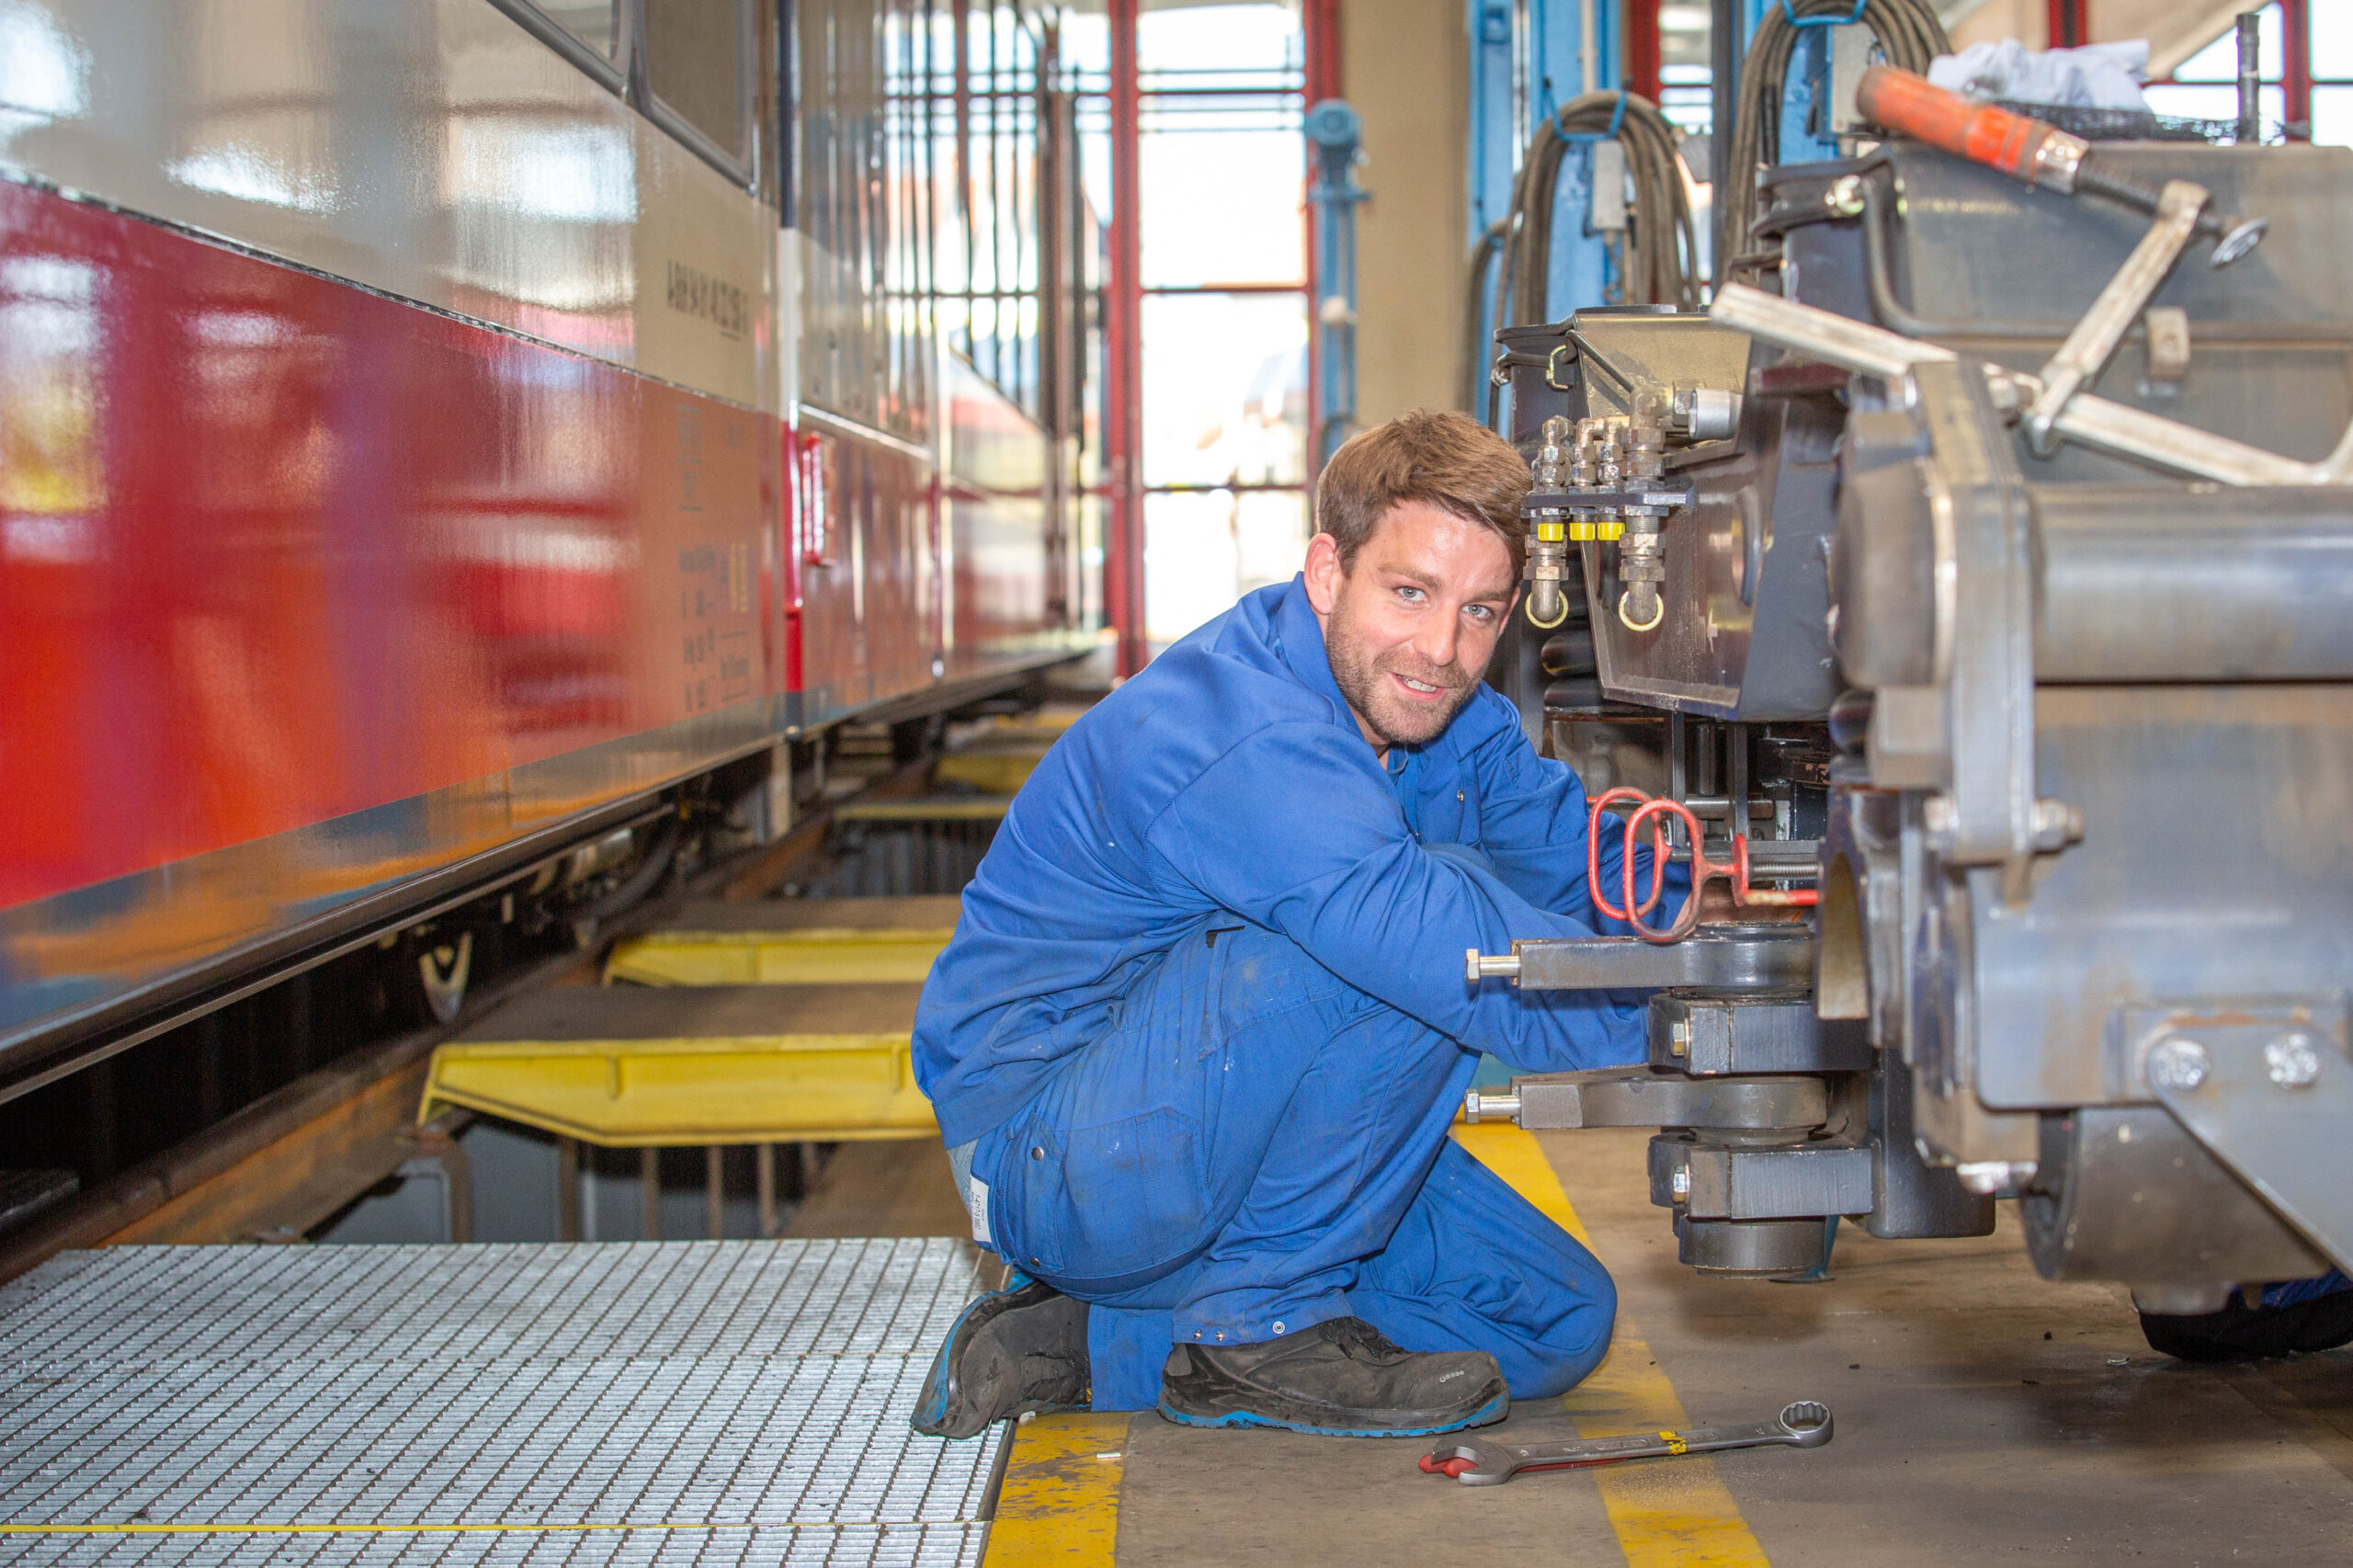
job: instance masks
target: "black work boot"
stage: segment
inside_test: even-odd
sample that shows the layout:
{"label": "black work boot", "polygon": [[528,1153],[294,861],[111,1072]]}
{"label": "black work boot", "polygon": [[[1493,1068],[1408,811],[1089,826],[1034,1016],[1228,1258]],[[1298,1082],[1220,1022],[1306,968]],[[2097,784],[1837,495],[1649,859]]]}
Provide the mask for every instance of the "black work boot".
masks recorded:
{"label": "black work boot", "polygon": [[1483,1352],[1409,1353],[1361,1319],[1343,1316],[1275,1341],[1236,1346],[1176,1345],[1165,1366],[1159,1412],[1169,1420],[1199,1427],[1263,1426],[1324,1435],[1364,1437],[1431,1435],[1490,1423],[1502,1419],[1509,1406],[1506,1386],[1494,1358]]}
{"label": "black work boot", "polygon": [[976,1436],[995,1421],[1028,1413],[1086,1408],[1090,1391],[1086,1305],[1017,1273],[1008,1288],[977,1299],[956,1319],[926,1380],[912,1423],[916,1432],[956,1438]]}
{"label": "black work boot", "polygon": [[2197,1363],[2228,1363],[2323,1351],[2353,1343],[2353,1290],[2337,1291],[2278,1307],[2249,1304],[2241,1292],[2234,1292],[2223,1310],[2200,1315],[2140,1314],[2144,1336],[2153,1348],[2177,1358]]}

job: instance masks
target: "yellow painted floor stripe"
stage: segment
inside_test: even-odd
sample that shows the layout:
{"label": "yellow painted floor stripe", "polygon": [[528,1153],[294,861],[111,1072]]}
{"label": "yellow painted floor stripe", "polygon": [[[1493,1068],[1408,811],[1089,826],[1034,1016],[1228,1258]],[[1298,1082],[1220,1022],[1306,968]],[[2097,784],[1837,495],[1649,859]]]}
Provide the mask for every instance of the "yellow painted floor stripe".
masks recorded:
{"label": "yellow painted floor stripe", "polygon": [[[1630,1568],[1766,1568],[1769,1562],[1710,1459],[1699,1457],[1600,1467],[1590,1471]],[[1588,1437],[1688,1428],[1689,1417],[1631,1320],[1620,1311],[1610,1352],[1597,1371],[1562,1400],[1580,1435]],[[1461,1146],[1588,1247],[1592,1243],[1534,1135],[1505,1123],[1457,1124],[1452,1132]]]}
{"label": "yellow painted floor stripe", "polygon": [[1041,1563],[1064,1568],[1107,1568],[1113,1562],[1129,1412],[1036,1416],[1016,1427],[982,1568],[1027,1568]]}

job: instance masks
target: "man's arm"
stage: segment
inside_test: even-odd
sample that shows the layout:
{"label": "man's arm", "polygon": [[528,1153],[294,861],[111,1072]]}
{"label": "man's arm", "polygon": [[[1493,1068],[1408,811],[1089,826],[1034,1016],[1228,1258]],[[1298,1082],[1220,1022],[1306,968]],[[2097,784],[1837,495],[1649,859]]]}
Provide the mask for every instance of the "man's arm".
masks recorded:
{"label": "man's arm", "polygon": [[[1478,781],[1480,848],[1495,863],[1498,876],[1523,898],[1543,908],[1568,915],[1594,929],[1620,935],[1631,934],[1626,923],[1601,916],[1593,904],[1587,881],[1588,799],[1577,774],[1564,764],[1539,756],[1519,728],[1516,716],[1472,752],[1468,763]],[[1623,896],[1623,818],[1605,812],[1599,858],[1603,888],[1613,904]],[[1677,914],[1689,878],[1687,865],[1669,864],[1661,905],[1645,919],[1654,927],[1665,925]],[[1646,844],[1636,851],[1637,892],[1648,895],[1651,855]]]}
{"label": "man's arm", "polygon": [[1612,994],[1520,993],[1504,981],[1465,983],[1461,958],[1466,949],[1503,951],[1513,937],[1591,936],[1589,925],[1537,908],[1493,876],[1426,852],[1413,838],[1385,778],[1359,737],[1329,723],[1296,722],[1261,730],[1212,766],[1174,801],[1151,829],[1149,846],[1170,870],[1222,906],[1285,935],[1342,979],[1462,1043],[1536,1071],[1631,1063],[1643,1055],[1641,1009]]}

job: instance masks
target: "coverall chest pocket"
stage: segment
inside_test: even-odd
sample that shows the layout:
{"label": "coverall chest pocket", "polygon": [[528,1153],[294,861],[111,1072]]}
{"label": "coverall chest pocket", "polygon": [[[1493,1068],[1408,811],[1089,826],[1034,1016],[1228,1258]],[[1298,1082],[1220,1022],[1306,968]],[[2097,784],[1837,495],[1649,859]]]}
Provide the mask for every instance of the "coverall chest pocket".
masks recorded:
{"label": "coverall chest pocket", "polygon": [[1184,1257],[1202,1244],[1207,1225],[1205,1196],[1198,1161],[1199,1131],[1194,1117],[1165,1108],[1122,1119],[1059,1131],[1051,1137],[1038,1130],[1011,1157],[1022,1169],[1018,1181],[1018,1262],[1053,1278],[1070,1281],[1106,1280],[1149,1271]]}

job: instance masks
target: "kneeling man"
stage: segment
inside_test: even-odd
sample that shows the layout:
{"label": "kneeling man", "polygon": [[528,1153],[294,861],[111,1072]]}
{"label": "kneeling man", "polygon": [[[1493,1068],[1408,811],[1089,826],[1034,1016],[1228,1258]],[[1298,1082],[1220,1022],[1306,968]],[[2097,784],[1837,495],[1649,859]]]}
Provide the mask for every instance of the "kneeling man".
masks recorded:
{"label": "kneeling man", "polygon": [[917,1429],[962,1437],[1021,1411],[1156,1408],[1178,1423],[1358,1435],[1430,1434],[1500,1419],[1510,1399],[1556,1395],[1591,1372],[1609,1343],[1615,1291],[1595,1257],[1446,1136],[1483,1050],[1532,1071],[1626,1064],[1643,1056],[1640,998],[1466,984],[1461,955],[1528,937],[1592,935],[1583,790],[1570,768],[1535,755],[1510,704],[1481,683],[1518,585],[1528,468],[1505,441],[1461,415],[1418,413],[1358,435],[1333,458],[1317,486],[1318,528],[1301,577],[1257,592],[1171,648],[1086,715],[1054,745],[1019,794],[963,899],[962,921],[923,990],[915,1061],[967,1195],[975,1235],[1015,1270],[1008,1289],[973,1302],[953,1328],[924,1390]]}

